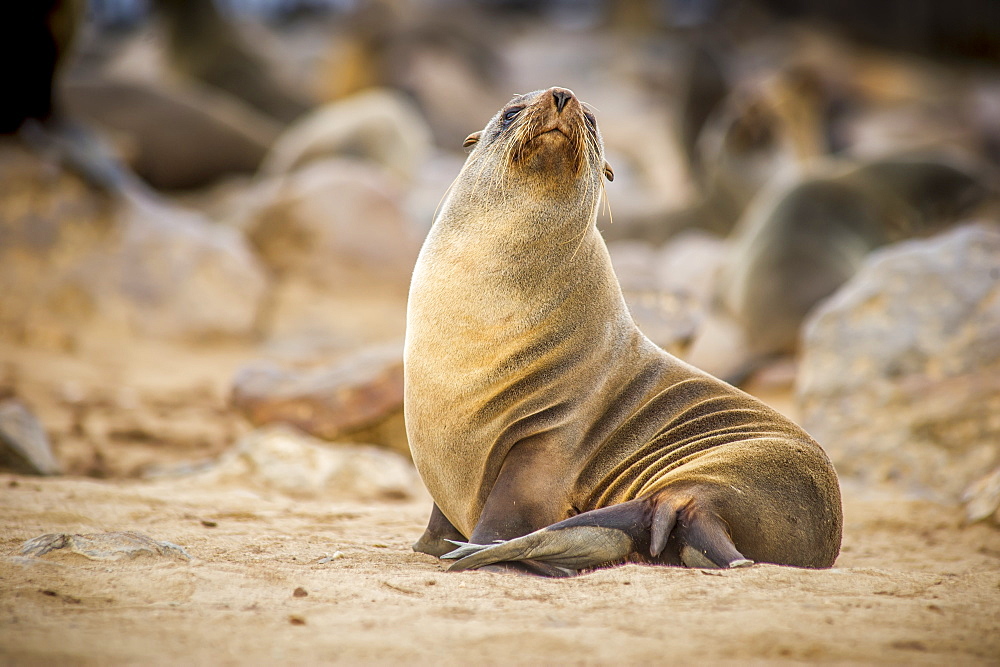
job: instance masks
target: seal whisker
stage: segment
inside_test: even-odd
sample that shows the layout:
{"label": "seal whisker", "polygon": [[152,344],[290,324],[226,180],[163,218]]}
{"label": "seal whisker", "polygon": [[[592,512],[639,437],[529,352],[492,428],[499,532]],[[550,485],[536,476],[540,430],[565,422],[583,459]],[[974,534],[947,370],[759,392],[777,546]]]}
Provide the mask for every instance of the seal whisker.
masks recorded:
{"label": "seal whisker", "polygon": [[600,182],[602,200],[604,204],[604,208],[609,220],[609,224],[613,224],[613,216],[611,207],[610,203],[610,199],[607,193],[606,187],[602,179]]}

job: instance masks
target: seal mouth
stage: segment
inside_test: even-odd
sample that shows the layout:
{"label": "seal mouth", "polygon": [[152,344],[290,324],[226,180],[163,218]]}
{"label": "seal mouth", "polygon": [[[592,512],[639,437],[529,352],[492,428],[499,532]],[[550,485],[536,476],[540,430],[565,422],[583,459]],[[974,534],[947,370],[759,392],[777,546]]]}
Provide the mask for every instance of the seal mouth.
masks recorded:
{"label": "seal mouth", "polygon": [[512,165],[519,164],[524,167],[548,170],[565,170],[577,176],[589,161],[588,154],[598,150],[597,141],[587,122],[583,105],[570,90],[553,88],[539,95],[523,109],[520,121],[515,125],[511,143],[510,161]]}
{"label": "seal mouth", "polygon": [[[573,92],[564,88],[554,87],[549,89],[516,96],[498,112],[484,130],[470,134],[463,143],[464,148],[474,145],[487,146],[486,153],[475,149],[466,164],[478,161],[479,157],[493,151],[498,152],[499,166],[506,177],[514,172],[547,176],[549,182],[553,185],[567,177],[579,179],[583,172],[593,173],[600,180],[600,171],[603,164],[603,176],[613,181],[613,173],[603,158],[603,148],[593,109],[578,99]],[[484,166],[490,162],[488,158],[483,161]]]}
{"label": "seal mouth", "polygon": [[572,141],[573,137],[563,129],[558,127],[553,127],[553,128],[542,130],[530,137],[526,142],[527,143],[533,142],[545,136],[557,134],[562,136],[566,141]]}

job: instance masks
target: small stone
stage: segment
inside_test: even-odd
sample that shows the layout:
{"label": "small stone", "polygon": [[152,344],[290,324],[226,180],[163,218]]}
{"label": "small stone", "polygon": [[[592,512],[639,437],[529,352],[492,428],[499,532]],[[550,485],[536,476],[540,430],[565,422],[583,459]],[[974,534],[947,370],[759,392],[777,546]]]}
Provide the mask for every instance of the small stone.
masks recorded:
{"label": "small stone", "polygon": [[293,597],[304,597],[308,596],[308,592],[302,587],[297,587],[293,592]]}
{"label": "small stone", "polygon": [[15,398],[0,400],[0,467],[7,468],[22,474],[52,475],[61,474],[61,466],[54,456],[46,433],[33,413],[19,400]]}
{"label": "small stone", "polygon": [[344,556],[343,552],[337,551],[332,554],[327,555],[318,560],[316,564],[325,564],[329,562],[343,558]]}
{"label": "small stone", "polygon": [[183,547],[169,542],[155,540],[144,534],[132,531],[89,534],[46,534],[27,541],[22,545],[21,556],[37,558],[58,550],[65,550],[93,560],[118,561],[150,556],[176,559],[191,560],[190,556]]}

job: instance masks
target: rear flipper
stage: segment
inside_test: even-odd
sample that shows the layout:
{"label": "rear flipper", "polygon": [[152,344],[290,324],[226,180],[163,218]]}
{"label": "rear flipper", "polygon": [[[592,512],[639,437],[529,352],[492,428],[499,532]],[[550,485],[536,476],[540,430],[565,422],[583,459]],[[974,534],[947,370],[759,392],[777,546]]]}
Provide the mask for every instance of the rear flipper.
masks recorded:
{"label": "rear flipper", "polygon": [[[675,495],[661,494],[583,513],[521,537],[488,545],[465,544],[441,557],[458,560],[448,569],[455,571],[475,569],[495,563],[530,560],[566,570],[575,571],[631,561],[648,561],[702,568],[726,568],[747,566],[753,564],[737,550],[730,537],[724,521],[713,512],[699,508],[696,500],[689,496],[681,500]],[[673,547],[664,553],[669,541]]]}

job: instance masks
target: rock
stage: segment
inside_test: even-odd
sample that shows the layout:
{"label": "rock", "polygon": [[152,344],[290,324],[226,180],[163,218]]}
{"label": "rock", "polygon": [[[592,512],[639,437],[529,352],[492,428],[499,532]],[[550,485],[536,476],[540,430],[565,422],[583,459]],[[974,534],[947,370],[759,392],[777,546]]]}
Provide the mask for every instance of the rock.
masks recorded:
{"label": "rock", "polygon": [[632,317],[642,332],[653,342],[662,348],[674,354],[682,354],[694,336],[698,326],[698,312],[696,304],[686,295],[672,291],[644,290],[624,292],[625,299]]}
{"label": "rock", "polygon": [[213,224],[196,213],[170,206],[147,202],[132,209],[124,227],[117,259],[119,263],[113,287],[115,295],[123,301],[133,328],[142,333],[161,337],[194,339],[209,336],[244,336],[253,331],[261,304],[268,286],[267,279],[256,257],[240,233],[228,227]]}
{"label": "rock", "polygon": [[54,475],[62,473],[60,464],[55,458],[45,431],[32,412],[19,400],[15,398],[0,399],[0,467],[7,468],[22,474]]}
{"label": "rock", "polygon": [[991,518],[994,523],[1000,524],[1000,467],[996,467],[992,472],[977,480],[965,490],[962,496],[966,511],[966,521],[970,523]]}
{"label": "rock", "polygon": [[402,351],[399,344],[371,347],[339,362],[306,369],[289,368],[270,362],[258,362],[241,369],[235,378],[231,399],[232,405],[255,426],[278,423],[292,425],[311,435],[330,441],[363,442],[386,446],[406,456],[409,452],[402,420],[403,400],[403,376]]}
{"label": "rock", "polygon": [[652,245],[643,241],[633,240],[622,240],[608,243],[608,249],[617,278],[623,291],[659,290],[660,286],[657,280],[655,249]]}
{"label": "rock", "polygon": [[405,208],[417,227],[417,234],[422,239],[430,229],[444,195],[460,172],[464,164],[464,156],[437,150],[422,164],[417,174],[416,179],[406,195]]}
{"label": "rock", "polygon": [[417,497],[422,493],[422,484],[412,464],[399,454],[369,445],[329,444],[306,435],[289,426],[272,425],[250,432],[238,442],[235,449],[221,458],[216,466],[205,472],[193,475],[192,479],[214,486],[223,483],[248,485],[267,492],[276,492],[296,498],[318,498],[340,500],[367,501],[401,499]]}
{"label": "rock", "polygon": [[674,353],[680,353],[694,336],[707,312],[713,277],[724,255],[724,242],[706,233],[693,231],[680,234],[660,250],[642,241],[616,241],[609,243],[609,252],[630,311],[640,328],[653,342]]}
{"label": "rock", "polygon": [[295,122],[275,143],[261,166],[261,174],[268,175],[288,173],[322,158],[343,157],[365,160],[381,167],[404,183],[412,182],[431,151],[431,133],[419,110],[401,93],[387,89],[371,89],[315,110]]}
{"label": "rock", "polygon": [[27,343],[71,348],[86,325],[102,324],[107,334],[144,335],[162,338],[201,338],[207,336],[245,336],[253,332],[268,283],[264,271],[240,232],[213,223],[197,213],[177,207],[151,194],[111,197],[88,190],[73,175],[52,170],[39,159],[9,145],[0,145],[0,209],[6,213],[0,220],[0,330]]}
{"label": "rock", "polygon": [[153,187],[167,189],[202,187],[227,174],[255,172],[280,132],[280,125],[226,94],[199,85],[107,78],[70,80],[63,87],[68,112],[73,116],[88,120],[109,131],[120,146],[132,168]]}
{"label": "rock", "polygon": [[712,234],[698,230],[687,230],[679,233],[658,250],[655,265],[657,281],[664,288],[692,296],[700,308],[707,308],[712,296],[715,277],[726,258],[728,249],[724,240]]}
{"label": "rock", "polygon": [[805,327],[797,393],[803,425],[827,449],[840,473],[872,485],[887,482],[943,500],[956,501],[969,483],[1000,465],[1000,226],[993,224],[967,225],[934,238],[901,243],[873,253],[854,277],[810,316]]}
{"label": "rock", "polygon": [[54,551],[63,550],[94,560],[110,561],[129,560],[141,557],[157,557],[175,559],[192,560],[183,547],[169,542],[157,541],[142,533],[131,531],[88,534],[46,534],[27,541],[22,546],[21,555],[25,557],[37,558]]}
{"label": "rock", "polygon": [[249,203],[240,223],[266,264],[283,280],[293,277],[301,278],[330,290],[349,291],[392,288],[404,294],[421,241],[414,225],[403,209],[402,197],[381,170],[358,160],[335,159],[312,163],[285,177],[265,181],[248,197]]}

